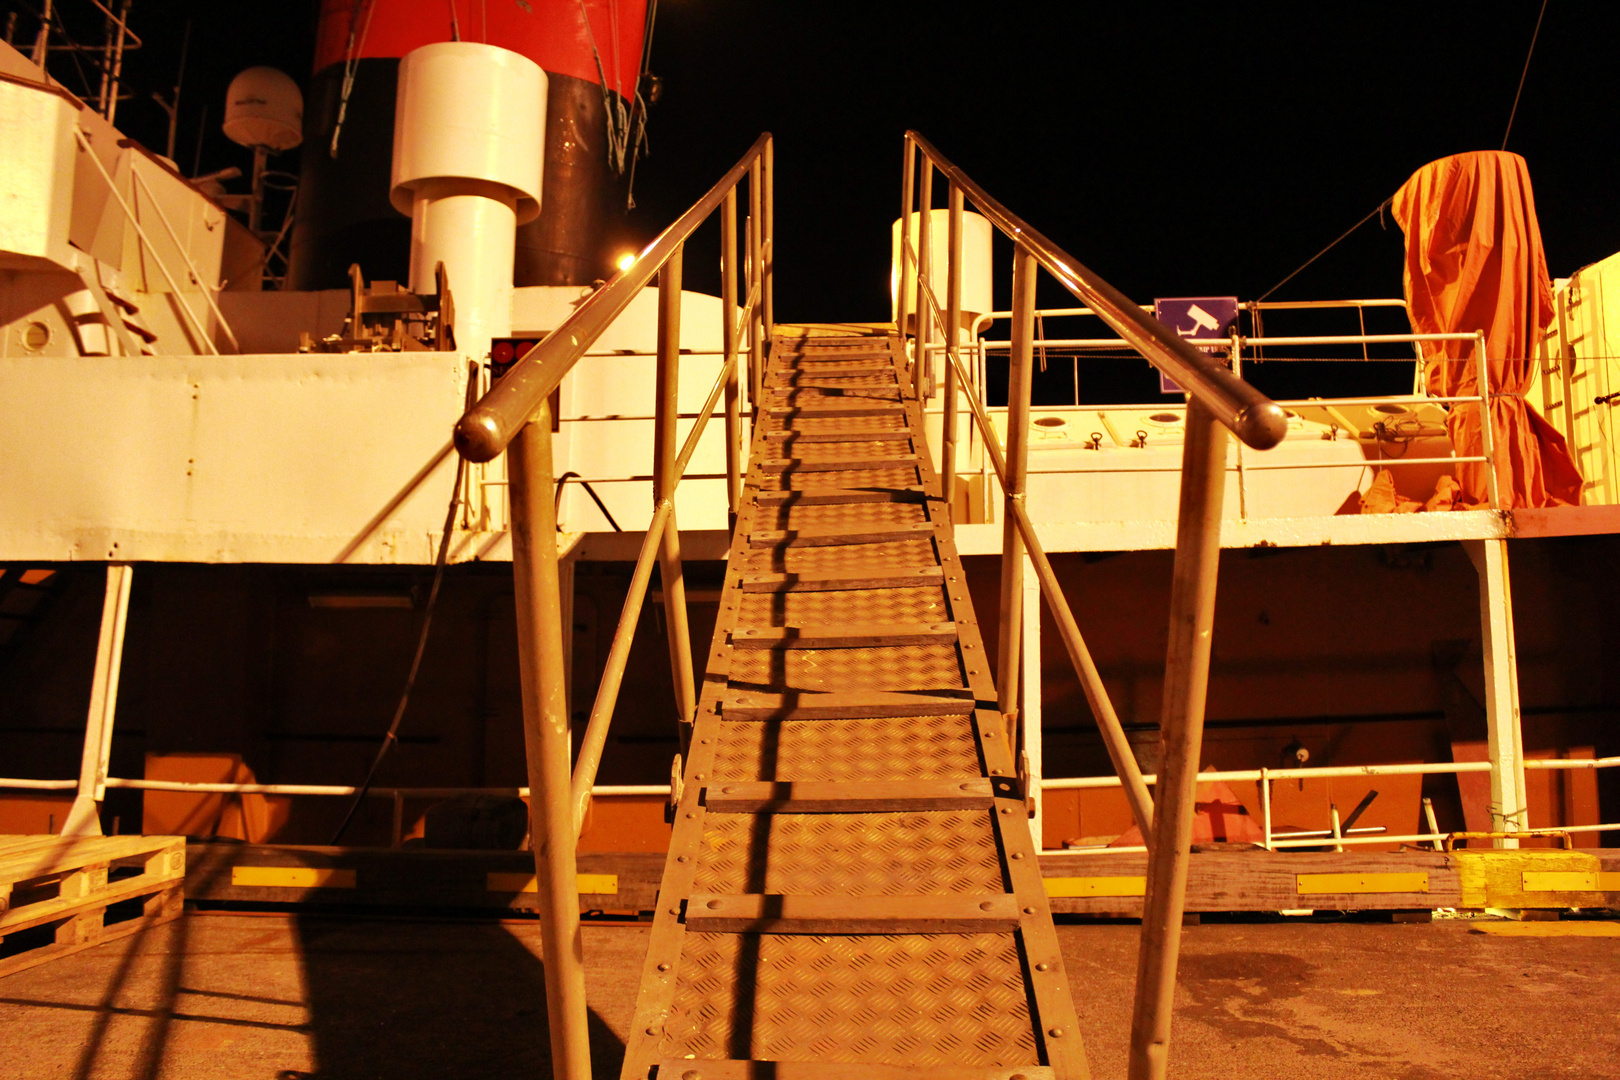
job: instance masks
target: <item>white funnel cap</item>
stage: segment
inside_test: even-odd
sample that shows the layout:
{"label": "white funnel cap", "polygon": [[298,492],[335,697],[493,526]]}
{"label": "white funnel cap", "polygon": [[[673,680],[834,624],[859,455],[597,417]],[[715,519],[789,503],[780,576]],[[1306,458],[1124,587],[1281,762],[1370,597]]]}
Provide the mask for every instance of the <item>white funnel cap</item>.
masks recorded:
{"label": "white funnel cap", "polygon": [[478,43],[450,42],[423,46],[407,54],[400,63],[393,152],[391,202],[402,213],[411,214],[415,189],[432,180],[476,180],[510,189],[504,198],[513,198],[519,225],[539,216],[547,89],[547,76],[532,60],[512,51]]}

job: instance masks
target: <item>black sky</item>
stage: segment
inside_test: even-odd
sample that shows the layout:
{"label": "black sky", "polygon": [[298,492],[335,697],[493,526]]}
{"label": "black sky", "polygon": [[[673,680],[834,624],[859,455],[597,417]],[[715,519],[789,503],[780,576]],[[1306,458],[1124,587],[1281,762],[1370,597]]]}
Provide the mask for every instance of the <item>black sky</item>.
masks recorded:
{"label": "black sky", "polygon": [[[638,170],[637,209],[624,223],[627,240],[646,240],[708,186],[765,129],[775,132],[778,151],[778,313],[784,319],[875,319],[887,316],[888,225],[897,212],[902,131],[915,127],[1012,209],[1133,297],[1262,293],[1390,194],[1421,164],[1450,152],[1499,148],[1541,2],[1175,5],[771,3],[754,0],[663,0],[652,55],[667,90],[651,116],[652,155]],[[1613,49],[1620,38],[1620,5],[1550,0],[1509,146],[1529,159],[1551,273],[1558,277],[1620,249],[1620,125]],[[190,170],[203,105],[210,109],[200,163],[205,170],[248,160],[216,132],[226,83],[242,67],[269,62],[308,82],[316,4],[136,0],[132,23],[150,44],[130,58],[121,127],[161,149],[165,122],[147,93],[171,86],[185,21],[194,26],[176,158]],[[1375,220],[1276,295],[1280,298],[1399,296],[1401,237]],[[700,288],[715,276],[698,244],[687,277]],[[32,5],[10,0],[1,10],[28,11]],[[92,21],[78,18],[85,39],[94,38]]]}

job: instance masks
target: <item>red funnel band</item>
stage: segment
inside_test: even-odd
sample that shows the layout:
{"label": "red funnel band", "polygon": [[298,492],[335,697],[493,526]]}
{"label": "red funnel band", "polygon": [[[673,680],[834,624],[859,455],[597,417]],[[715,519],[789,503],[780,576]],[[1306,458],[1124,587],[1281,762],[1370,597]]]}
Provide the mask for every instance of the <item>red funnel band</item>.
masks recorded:
{"label": "red funnel band", "polygon": [[[583,8],[589,13],[589,27],[577,0],[360,0],[322,0],[314,67],[316,73],[352,58],[398,58],[423,45],[453,40],[451,14],[455,15],[461,41],[495,45],[531,58],[545,71],[600,83],[605,75],[608,88],[632,99],[641,66],[646,0],[584,0]],[[350,28],[358,10],[357,30],[351,56]]]}

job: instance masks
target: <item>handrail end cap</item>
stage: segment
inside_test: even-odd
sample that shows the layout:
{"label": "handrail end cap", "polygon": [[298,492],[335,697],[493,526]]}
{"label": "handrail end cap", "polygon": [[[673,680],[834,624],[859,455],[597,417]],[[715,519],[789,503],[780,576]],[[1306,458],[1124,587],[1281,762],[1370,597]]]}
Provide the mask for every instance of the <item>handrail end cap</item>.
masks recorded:
{"label": "handrail end cap", "polygon": [[475,409],[462,417],[454,427],[453,440],[456,449],[464,459],[476,463],[488,462],[496,457],[504,450],[506,440],[497,419],[485,410]]}
{"label": "handrail end cap", "polygon": [[1288,412],[1274,402],[1267,400],[1243,409],[1236,415],[1233,429],[1242,442],[1254,449],[1263,450],[1271,449],[1283,441],[1288,429]]}

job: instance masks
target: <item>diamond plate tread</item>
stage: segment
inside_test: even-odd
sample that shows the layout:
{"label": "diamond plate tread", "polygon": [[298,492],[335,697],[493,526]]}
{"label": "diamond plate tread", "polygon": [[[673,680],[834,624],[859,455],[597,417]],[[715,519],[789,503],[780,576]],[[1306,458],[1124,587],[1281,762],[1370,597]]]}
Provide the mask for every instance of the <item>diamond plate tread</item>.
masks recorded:
{"label": "diamond plate tread", "polygon": [[885,457],[895,457],[915,453],[910,439],[902,441],[876,441],[794,444],[788,452],[778,455],[784,458],[804,462],[838,461]]}
{"label": "diamond plate tread", "polygon": [[760,404],[765,407],[800,407],[823,402],[877,401],[896,402],[900,400],[902,390],[890,380],[886,383],[853,384],[848,386],[830,387],[817,384],[788,387],[765,387],[760,394]]}
{"label": "diamond plate tread", "polygon": [[678,977],[660,1048],[662,1058],[742,1058],[772,1061],[826,1061],[904,1065],[1035,1065],[1040,1063],[1016,934],[821,936],[689,933],[684,938]]}
{"label": "diamond plate tread", "polygon": [[826,530],[845,527],[854,532],[868,526],[916,524],[928,521],[925,507],[920,502],[867,502],[857,503],[795,505],[759,509],[753,518],[752,530],[773,531],[809,529]]}
{"label": "diamond plate tread", "polygon": [[853,470],[835,470],[778,474],[768,474],[758,486],[760,491],[783,490],[807,490],[821,487],[847,489],[870,488],[904,488],[920,483],[917,468],[912,466],[898,468]]}
{"label": "diamond plate tread", "polygon": [[776,894],[886,896],[1005,893],[1007,888],[989,811],[958,810],[954,811],[857,814],[711,814],[706,817],[693,891],[727,894]]}
{"label": "diamond plate tread", "polygon": [[821,625],[850,619],[852,610],[859,610],[861,621],[882,622],[912,622],[941,621],[949,617],[950,609],[942,586],[925,586],[904,588],[819,592],[743,593],[740,598],[739,623],[743,625],[778,626]]}
{"label": "diamond plate tread", "polygon": [[804,573],[808,572],[849,571],[870,568],[874,570],[928,566],[935,564],[936,558],[932,540],[925,539],[874,544],[790,547],[778,549],[760,549],[750,555],[745,563],[748,573],[771,572]]}
{"label": "diamond plate tread", "polygon": [[[964,715],[927,716],[797,721],[730,721],[720,725],[713,768],[716,781],[819,781],[862,782],[908,779],[954,779],[984,775],[971,717]],[[859,753],[849,754],[849,747],[860,747]]]}
{"label": "diamond plate tread", "polygon": [[[716,627],[673,818],[673,833],[621,1080],[699,1074],[708,1080],[922,1080],[1083,1080],[1087,1068],[1002,717],[923,434],[923,415],[891,333],[835,339],[777,337],[767,371]],[[744,647],[749,631],[760,632],[773,648]]]}
{"label": "diamond plate tread", "polygon": [[827,692],[867,690],[930,690],[962,688],[966,686],[955,643],[946,644],[813,650],[736,650],[732,657],[728,686],[745,689]]}
{"label": "diamond plate tread", "polygon": [[807,416],[784,417],[762,414],[759,423],[763,431],[832,432],[840,433],[870,431],[890,432],[905,431],[908,426],[904,415],[897,412],[884,415],[848,417]]}

